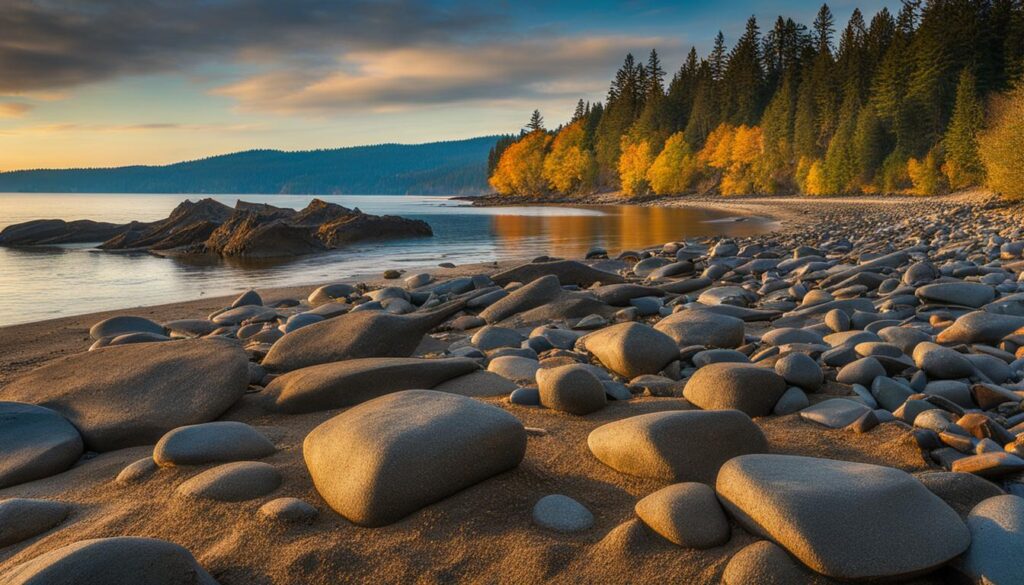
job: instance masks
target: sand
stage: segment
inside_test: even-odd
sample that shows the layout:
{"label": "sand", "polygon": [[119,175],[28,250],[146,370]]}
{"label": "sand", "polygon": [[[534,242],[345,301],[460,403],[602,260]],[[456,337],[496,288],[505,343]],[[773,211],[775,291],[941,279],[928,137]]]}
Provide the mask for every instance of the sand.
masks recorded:
{"label": "sand", "polygon": [[[136,447],[96,456],[57,476],[1,490],[0,499],[17,496],[53,499],[73,504],[73,512],[61,526],[36,538],[0,550],[0,573],[40,554],[82,539],[126,535],[162,538],[185,546],[221,584],[436,583],[717,583],[730,556],[757,539],[734,525],[732,539],[724,546],[704,551],[682,549],[659,537],[639,522],[633,510],[636,501],[665,486],[660,482],[627,476],[602,465],[587,449],[586,435],[600,424],[638,414],[690,407],[681,398],[644,398],[615,403],[592,415],[577,417],[550,410],[512,405],[504,398],[486,399],[516,415],[526,426],[544,430],[530,433],[526,457],[519,468],[476,485],[384,528],[358,528],[330,510],[315,491],[301,456],[302,439],[316,426],[341,411],[330,411],[301,415],[267,415],[259,406],[259,394],[248,394],[222,418],[254,424],[275,442],[280,451],[265,460],[283,472],[283,486],[267,497],[240,503],[205,503],[182,500],[173,493],[177,486],[207,467],[162,469],[144,483],[125,486],[112,481],[127,464],[152,454],[152,447]],[[913,472],[930,469],[908,431],[890,423],[863,435],[823,428],[791,415],[755,420],[768,436],[771,451],[887,465]],[[161,321],[179,318],[201,318],[230,302],[229,296],[122,311],[114,311],[0,328],[0,384],[50,359],[87,349],[89,326],[114,314],[134,314]],[[594,513],[595,525],[580,534],[558,534],[536,527],[531,520],[531,507],[543,496],[557,493],[576,498]],[[289,496],[302,498],[320,509],[320,517],[310,525],[282,526],[261,519],[258,508],[272,498]],[[262,291],[265,300],[303,297],[316,287],[312,285]],[[948,574],[939,572],[916,583],[947,583]],[[747,212],[767,213],[758,203],[745,202]],[[811,399],[819,401],[839,390],[831,386]],[[464,267],[445,275],[472,272],[480,267]],[[790,207],[778,216],[804,215]]]}

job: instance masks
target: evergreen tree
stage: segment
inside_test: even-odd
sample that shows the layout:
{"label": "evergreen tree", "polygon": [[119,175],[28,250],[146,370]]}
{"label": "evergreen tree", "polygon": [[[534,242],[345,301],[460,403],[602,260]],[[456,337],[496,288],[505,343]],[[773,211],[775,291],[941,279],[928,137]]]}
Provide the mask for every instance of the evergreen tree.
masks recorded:
{"label": "evergreen tree", "polygon": [[747,20],[746,30],[733,49],[729,57],[723,80],[726,109],[724,119],[735,125],[745,124],[750,125],[756,124],[760,117],[763,107],[762,100],[764,84],[764,73],[762,65],[760,34],[756,19],[753,15]]}
{"label": "evergreen tree", "polygon": [[587,114],[587,105],[585,105],[584,100],[580,99],[577,104],[572,117],[571,121],[575,122],[584,118]]}
{"label": "evergreen tree", "polygon": [[684,129],[692,111],[698,82],[699,64],[696,49],[691,47],[686,59],[680,69],[674,76],[669,85],[666,98],[666,106],[668,121],[668,132],[673,133]]}
{"label": "evergreen tree", "polygon": [[946,162],[943,169],[952,189],[957,189],[981,184],[984,179],[984,168],[979,154],[978,137],[984,122],[984,111],[977,93],[974,77],[968,69],[964,69],[960,76],[957,88],[954,111],[943,141]]}
{"label": "evergreen tree", "polygon": [[714,79],[710,63],[704,61],[698,71],[693,106],[684,133],[686,142],[696,148],[701,148],[711,132],[719,124],[721,108],[718,98],[717,85]]}
{"label": "evergreen tree", "polygon": [[820,8],[813,25],[815,45],[819,53],[826,52],[831,53],[832,49],[832,39],[835,31],[834,24],[834,17],[830,9],[827,4],[823,4]]}
{"label": "evergreen tree", "polygon": [[539,110],[535,109],[532,114],[530,120],[526,126],[526,129],[531,132],[540,131],[545,131],[543,118]]}

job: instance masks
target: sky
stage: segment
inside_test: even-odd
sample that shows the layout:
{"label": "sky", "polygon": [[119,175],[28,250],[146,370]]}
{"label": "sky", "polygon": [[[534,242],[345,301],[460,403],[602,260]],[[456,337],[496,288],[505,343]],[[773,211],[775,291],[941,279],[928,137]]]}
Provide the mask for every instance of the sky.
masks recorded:
{"label": "sky", "polygon": [[[249,0],[0,0],[0,170],[161,164],[256,148],[299,150],[391,142],[418,143],[517,132],[537,107],[551,127],[568,119],[578,99],[603,100],[610,79],[628,51],[642,59],[656,47],[668,72],[676,70],[691,45],[705,56],[720,29],[731,47],[753,13],[765,31],[780,13],[810,25],[820,4],[787,0],[736,1],[577,1]],[[900,3],[894,0],[841,1],[830,3],[840,29],[854,8],[860,7],[867,19],[884,6],[895,12]]]}

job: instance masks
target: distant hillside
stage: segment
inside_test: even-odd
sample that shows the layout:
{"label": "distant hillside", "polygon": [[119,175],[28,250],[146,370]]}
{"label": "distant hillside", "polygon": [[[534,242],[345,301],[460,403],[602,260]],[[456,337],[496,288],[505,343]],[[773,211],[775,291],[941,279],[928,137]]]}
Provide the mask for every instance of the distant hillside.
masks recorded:
{"label": "distant hillside", "polygon": [[0,173],[0,192],[191,193],[266,194],[473,194],[487,191],[487,154],[499,137],[489,136],[465,140],[413,145],[390,144],[295,152],[255,150],[162,166],[134,166],[104,169],[28,170]]}

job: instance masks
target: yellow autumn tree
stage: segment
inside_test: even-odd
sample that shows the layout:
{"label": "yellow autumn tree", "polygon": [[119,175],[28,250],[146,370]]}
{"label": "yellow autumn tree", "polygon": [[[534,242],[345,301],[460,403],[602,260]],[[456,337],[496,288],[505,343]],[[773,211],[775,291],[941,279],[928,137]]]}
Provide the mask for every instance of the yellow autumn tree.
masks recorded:
{"label": "yellow autumn tree", "polygon": [[662,150],[652,163],[648,171],[647,178],[651,189],[658,195],[678,194],[688,190],[698,175],[699,169],[697,160],[682,132],[677,132],[667,139]]}
{"label": "yellow autumn tree", "polygon": [[553,140],[550,151],[544,160],[543,177],[552,189],[562,193],[569,193],[590,190],[593,186],[596,174],[596,164],[592,152],[586,147],[584,121],[579,120],[564,127]]}
{"label": "yellow autumn tree", "polygon": [[637,196],[646,194],[649,189],[647,177],[648,171],[654,160],[650,143],[646,140],[631,141],[627,136],[623,136],[621,153],[618,167],[620,183],[624,194],[628,196]]}
{"label": "yellow autumn tree", "polygon": [[933,195],[938,194],[944,190],[944,178],[938,156],[933,149],[922,159],[910,158],[907,163],[907,171],[913,185],[912,193],[916,195]]}
{"label": "yellow autumn tree", "polygon": [[504,151],[494,172],[489,181],[492,187],[500,194],[509,195],[539,196],[546,191],[547,183],[543,174],[545,158],[552,137],[542,130],[534,130],[521,138]]}
{"label": "yellow autumn tree", "polygon": [[808,195],[825,195],[829,193],[827,182],[827,178],[824,171],[822,160],[807,160],[805,159],[800,162],[806,165],[806,174],[803,180],[802,191]]}
{"label": "yellow autumn tree", "polygon": [[1024,198],[1024,120],[1024,81],[1007,95],[999,98],[994,101],[989,130],[982,134],[979,141],[980,153],[986,172],[988,186],[1008,197],[1016,199]]}
{"label": "yellow autumn tree", "polygon": [[720,171],[722,175],[719,190],[722,195],[735,195],[757,193],[764,190],[764,185],[770,182],[770,178],[762,161],[764,149],[762,132],[760,128],[743,125],[736,127],[726,124],[721,124],[709,136],[705,146],[698,155],[698,159],[711,167]]}

